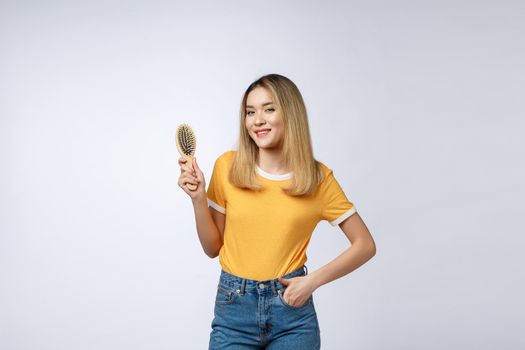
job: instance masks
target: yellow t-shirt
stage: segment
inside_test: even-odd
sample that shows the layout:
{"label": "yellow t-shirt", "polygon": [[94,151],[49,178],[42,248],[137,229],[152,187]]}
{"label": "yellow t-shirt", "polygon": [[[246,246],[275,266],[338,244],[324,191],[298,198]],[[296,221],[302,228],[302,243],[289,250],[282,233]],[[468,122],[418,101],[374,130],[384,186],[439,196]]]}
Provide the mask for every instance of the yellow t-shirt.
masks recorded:
{"label": "yellow t-shirt", "polygon": [[291,182],[292,173],[277,175],[267,173],[257,166],[256,170],[258,179],[266,188],[261,192],[238,188],[228,182],[228,173],[237,151],[226,151],[216,159],[207,192],[208,205],[225,215],[224,243],[219,252],[219,261],[222,268],[227,272],[240,277],[262,281],[280,277],[301,267],[307,260],[306,252],[312,233],[319,221],[326,220],[334,227],[356,212],[354,205],[347,198],[330,169],[320,162],[326,176],[314,196],[300,198],[289,196],[281,190]]}

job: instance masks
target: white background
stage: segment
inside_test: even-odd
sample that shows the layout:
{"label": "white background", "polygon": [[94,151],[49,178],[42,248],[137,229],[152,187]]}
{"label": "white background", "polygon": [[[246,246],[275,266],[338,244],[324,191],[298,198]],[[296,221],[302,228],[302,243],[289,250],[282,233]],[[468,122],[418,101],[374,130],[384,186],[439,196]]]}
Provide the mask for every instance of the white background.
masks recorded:
{"label": "white background", "polygon": [[[220,266],[203,253],[196,234],[191,200],[176,184],[180,173],[173,132],[182,121],[191,124],[197,135],[197,159],[209,182],[214,160],[223,152],[237,145],[239,104],[245,88],[260,75],[275,72],[289,77],[299,86],[307,105],[315,156],[329,166],[375,237],[378,254],[360,269],[315,291],[314,297],[320,323],[323,349],[516,349],[525,347],[523,224],[525,45],[525,7],[522,1],[280,1],[3,1],[0,5],[0,346],[3,350],[207,349]],[[316,228],[309,248],[307,265],[310,273],[339,255],[349,244],[341,230],[323,221]]]}

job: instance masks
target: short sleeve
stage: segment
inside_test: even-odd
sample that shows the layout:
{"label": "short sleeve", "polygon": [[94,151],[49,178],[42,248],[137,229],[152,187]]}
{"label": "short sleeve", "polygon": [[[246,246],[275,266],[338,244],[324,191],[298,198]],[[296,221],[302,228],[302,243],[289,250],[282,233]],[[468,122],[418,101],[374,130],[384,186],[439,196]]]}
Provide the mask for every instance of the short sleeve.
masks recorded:
{"label": "short sleeve", "polygon": [[332,171],[330,169],[321,185],[322,216],[324,220],[327,220],[334,227],[356,212],[354,204],[350,202],[334,176]]}
{"label": "short sleeve", "polygon": [[224,214],[226,213],[226,200],[224,190],[224,181],[227,175],[224,171],[222,166],[221,157],[219,157],[215,162],[213,170],[209,184],[207,192],[208,206],[209,206]]}

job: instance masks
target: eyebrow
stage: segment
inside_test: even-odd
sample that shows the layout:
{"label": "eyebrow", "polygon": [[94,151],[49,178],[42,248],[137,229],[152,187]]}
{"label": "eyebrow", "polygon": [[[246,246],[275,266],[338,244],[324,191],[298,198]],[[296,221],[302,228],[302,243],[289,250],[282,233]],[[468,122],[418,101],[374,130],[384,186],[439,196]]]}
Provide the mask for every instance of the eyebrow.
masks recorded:
{"label": "eyebrow", "polygon": [[[264,106],[273,104],[273,102],[266,102],[261,105],[263,108]],[[246,105],[246,108],[254,108],[254,107],[250,105]]]}

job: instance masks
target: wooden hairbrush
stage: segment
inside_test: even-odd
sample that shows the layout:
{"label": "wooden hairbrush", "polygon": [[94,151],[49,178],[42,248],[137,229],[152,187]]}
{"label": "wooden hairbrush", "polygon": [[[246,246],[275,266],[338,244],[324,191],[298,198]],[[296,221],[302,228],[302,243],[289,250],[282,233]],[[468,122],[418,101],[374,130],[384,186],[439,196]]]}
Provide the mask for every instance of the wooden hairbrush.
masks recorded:
{"label": "wooden hairbrush", "polygon": [[[186,159],[190,166],[193,171],[193,160],[196,148],[196,138],[195,134],[192,129],[188,124],[183,123],[178,126],[176,132],[176,143],[178,151],[182,157]],[[186,183],[189,190],[194,191],[196,190],[197,187],[198,186],[190,183]]]}

